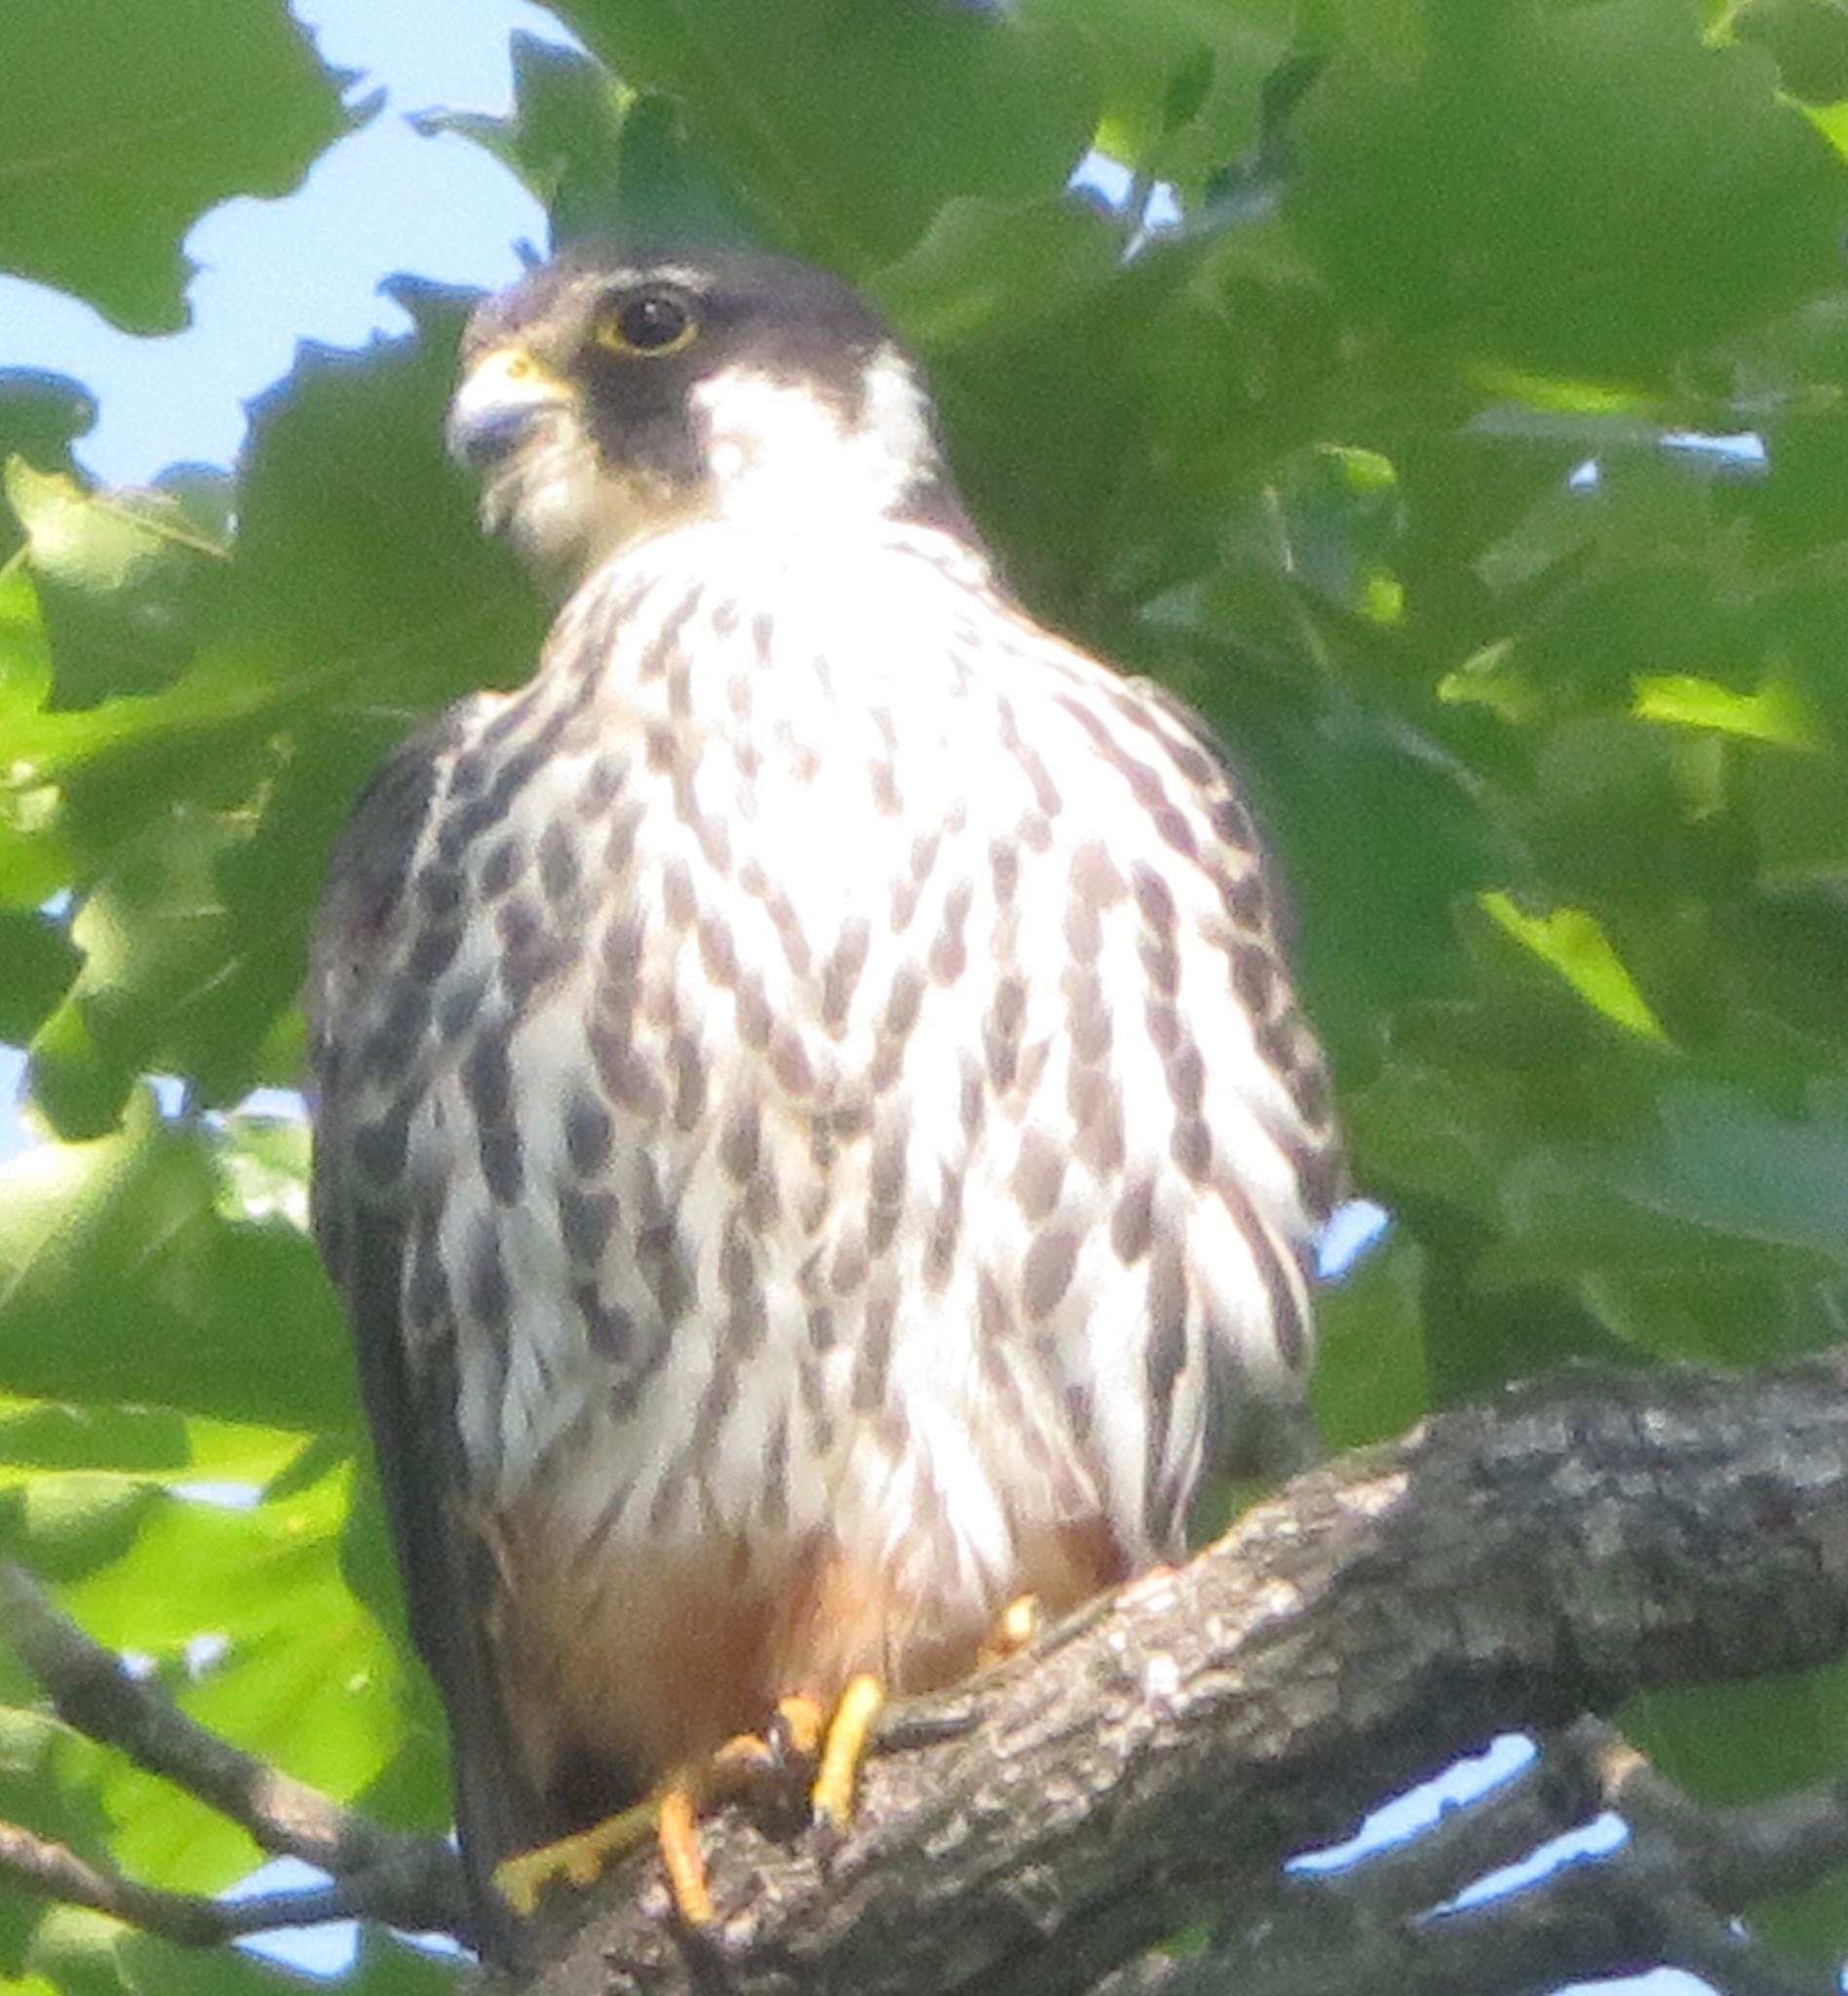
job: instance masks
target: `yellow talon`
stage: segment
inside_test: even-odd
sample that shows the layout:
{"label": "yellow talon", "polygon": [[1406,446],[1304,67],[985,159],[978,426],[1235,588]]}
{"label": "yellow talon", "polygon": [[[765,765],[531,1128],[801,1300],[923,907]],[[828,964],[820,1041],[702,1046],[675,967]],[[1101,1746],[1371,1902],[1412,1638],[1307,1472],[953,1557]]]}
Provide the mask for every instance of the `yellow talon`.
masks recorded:
{"label": "yellow talon", "polygon": [[864,1673],[851,1679],[832,1714],[811,1794],[813,1815],[820,1825],[843,1834],[851,1823],[857,1779],[875,1719],[884,1703],[884,1689],[877,1678]]}
{"label": "yellow talon", "polygon": [[773,1734],[784,1759],[806,1764],[815,1763],[822,1748],[826,1730],[822,1710],[813,1699],[798,1694],[779,1699]]}
{"label": "yellow talon", "polygon": [[1007,1605],[978,1655],[978,1666],[984,1667],[1001,1662],[1026,1645],[1038,1631],[1042,1622],[1040,1603],[1036,1595],[1024,1594],[1015,1598]]}
{"label": "yellow talon", "polygon": [[696,1797],[689,1786],[677,1785],[667,1789],[660,1797],[658,1832],[662,1857],[676,1911],[687,1925],[696,1929],[712,1925],[716,1916],[707,1884],[706,1871],[699,1844]]}
{"label": "yellow talon", "polygon": [[742,1794],[773,1776],[781,1764],[778,1748],[773,1741],[757,1734],[739,1734],[726,1741],[712,1756],[700,1792],[712,1797]]}

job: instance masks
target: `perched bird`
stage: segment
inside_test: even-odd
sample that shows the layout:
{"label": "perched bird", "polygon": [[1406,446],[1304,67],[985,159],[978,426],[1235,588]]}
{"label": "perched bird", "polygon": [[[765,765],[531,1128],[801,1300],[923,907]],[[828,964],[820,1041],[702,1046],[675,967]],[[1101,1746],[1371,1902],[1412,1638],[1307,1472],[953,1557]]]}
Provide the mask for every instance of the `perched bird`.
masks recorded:
{"label": "perched bird", "polygon": [[638,1820],[659,1823],[682,1912],[707,1917],[694,1810],[748,1736],[777,1724],[799,1749],[833,1713],[816,1803],[839,1817],[876,1699],[969,1672],[1010,1603],[1031,1596],[1051,1615],[1177,1553],[1202,1479],[1298,1409],[1311,1342],[1305,1261],[1340,1174],[1325,1070],[1281,961],[1264,853],[1237,787],[1197,716],[1038,626],[1008,594],[949,480],[920,370],[856,291],[820,270],[743,250],[596,245],[566,252],[480,308],[465,337],[449,442],[482,478],[484,525],[515,540],[566,598],[530,682],[462,702],[410,741],[366,791],[334,861],[312,956],[316,1228],[351,1320],[416,1637],[448,1706],[463,1852],[488,1904],[490,1873],[523,1905],[552,1870],[582,1874]]}

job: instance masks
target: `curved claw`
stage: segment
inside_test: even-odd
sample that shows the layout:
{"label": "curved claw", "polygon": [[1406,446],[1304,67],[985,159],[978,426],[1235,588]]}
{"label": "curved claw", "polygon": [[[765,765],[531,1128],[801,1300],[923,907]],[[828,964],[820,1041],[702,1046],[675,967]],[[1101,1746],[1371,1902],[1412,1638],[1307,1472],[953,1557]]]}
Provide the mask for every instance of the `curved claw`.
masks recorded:
{"label": "curved claw", "polygon": [[833,1837],[844,1836],[851,1823],[859,1770],[870,1739],[873,1724],[885,1701],[884,1687],[876,1677],[863,1673],[850,1680],[830,1718],[810,1798],[815,1823]]}

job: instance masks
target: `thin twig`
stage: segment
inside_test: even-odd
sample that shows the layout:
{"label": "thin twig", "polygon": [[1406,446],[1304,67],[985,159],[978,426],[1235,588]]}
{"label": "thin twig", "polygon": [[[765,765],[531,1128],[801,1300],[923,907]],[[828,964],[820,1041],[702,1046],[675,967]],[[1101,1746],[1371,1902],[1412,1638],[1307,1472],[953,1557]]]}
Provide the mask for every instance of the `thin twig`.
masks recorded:
{"label": "thin twig", "polygon": [[[298,1858],[334,1876],[340,1895],[339,1910],[323,1917],[352,1917],[357,1910],[408,1928],[461,1932],[467,1926],[459,1864],[445,1842],[387,1829],[224,1741],[184,1714],[158,1685],[130,1676],[117,1657],[76,1628],[19,1566],[0,1561],[0,1629],[66,1723],[93,1740],[118,1748],[142,1768],[175,1785],[246,1828],[264,1851]],[[121,1910],[125,1895],[152,1894],[149,1903],[170,1904],[176,1897],[128,1883],[88,1867],[96,1889],[114,1895],[109,1910]]]}

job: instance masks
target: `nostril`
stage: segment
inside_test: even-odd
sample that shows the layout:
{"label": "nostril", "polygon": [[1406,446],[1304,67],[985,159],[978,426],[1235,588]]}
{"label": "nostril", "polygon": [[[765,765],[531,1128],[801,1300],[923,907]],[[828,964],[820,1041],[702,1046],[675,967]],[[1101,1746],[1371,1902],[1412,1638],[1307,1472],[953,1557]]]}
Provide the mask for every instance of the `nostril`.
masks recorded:
{"label": "nostril", "polygon": [[513,452],[528,430],[536,411],[530,406],[489,405],[452,412],[447,426],[446,441],[451,456],[467,467],[478,469],[497,463]]}

